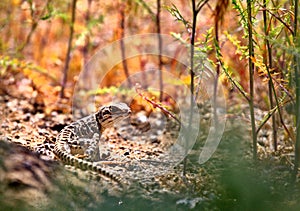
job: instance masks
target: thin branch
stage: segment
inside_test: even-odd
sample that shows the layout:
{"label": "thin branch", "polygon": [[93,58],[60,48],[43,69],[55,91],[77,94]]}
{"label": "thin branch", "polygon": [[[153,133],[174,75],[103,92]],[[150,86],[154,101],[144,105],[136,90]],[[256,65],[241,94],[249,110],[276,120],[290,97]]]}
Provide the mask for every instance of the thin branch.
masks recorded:
{"label": "thin branch", "polygon": [[[190,44],[190,78],[191,82],[190,87],[191,94],[190,103],[190,110],[189,121],[188,130],[190,130],[192,126],[193,116],[194,98],[194,81],[195,77],[194,66],[194,53],[195,49],[194,48],[196,31],[197,17],[198,14],[200,10],[196,8],[196,4],[195,0],[192,0],[192,10],[193,14],[192,25],[192,30]],[[186,165],[187,159],[185,156],[183,163],[183,175],[185,178],[186,172]],[[186,143],[188,143],[188,140],[186,140]]]}
{"label": "thin branch", "polygon": [[141,91],[139,84],[136,84],[135,89],[139,96],[140,96],[145,100],[151,104],[155,109],[156,107],[163,111],[163,113],[165,113],[168,117],[172,117],[180,126],[184,126],[178,118],[171,112],[164,107],[163,106],[162,104],[158,103],[157,103],[154,101],[150,99],[144,95],[143,94]]}
{"label": "thin branch", "polygon": [[39,17],[35,17],[35,12],[34,5],[32,1],[28,1],[29,5],[30,5],[30,9],[31,21],[32,22],[30,31],[26,37],[25,42],[19,47],[18,51],[22,52],[27,45],[28,45],[31,40],[31,38],[36,29],[41,18],[45,13],[46,9],[48,8],[50,3],[51,3],[51,0],[47,0],[47,1],[44,8],[42,10]]}
{"label": "thin branch", "polygon": [[[299,59],[299,55],[295,54],[294,57],[294,67],[296,86],[296,90],[295,88],[296,96],[296,113],[295,111],[296,119],[296,135],[295,154],[295,158],[293,176],[293,180],[296,181],[300,160],[300,76],[299,67],[300,63]],[[297,34],[298,20],[298,10],[299,4],[298,0],[295,0],[294,3],[294,34],[293,32],[294,43],[296,47],[296,49],[300,47],[298,33]]]}
{"label": "thin branch", "polygon": [[[272,13],[269,9],[265,8],[261,9],[264,10],[265,10],[272,16],[284,25],[291,33],[292,34],[294,34],[292,27],[291,29],[290,26],[286,23],[279,17]],[[262,7],[264,6],[262,5],[261,5],[258,1],[258,4]]]}
{"label": "thin branch", "polygon": [[[88,60],[88,56],[90,43],[90,34],[88,34],[90,33],[86,34],[85,40],[85,44],[83,48],[83,55],[84,65],[87,64]],[[88,4],[85,17],[85,24],[88,30],[89,21],[90,23],[91,8],[92,0],[87,0],[87,6]]]}
{"label": "thin branch", "polygon": [[60,93],[60,98],[64,98],[64,90],[66,86],[67,78],[69,67],[69,65],[71,57],[72,42],[74,34],[74,27],[76,11],[76,6],[77,0],[73,0],[72,5],[72,13],[70,27],[70,34],[68,42],[68,47],[66,57],[65,65],[63,71],[63,77],[61,86],[62,86]]}
{"label": "thin branch", "polygon": [[158,43],[158,51],[159,69],[159,73],[160,97],[159,96],[160,102],[162,102],[163,98],[163,83],[162,68],[163,64],[162,59],[162,41],[161,32],[160,19],[161,1],[159,0],[157,0],[157,5],[156,22],[157,31]]}
{"label": "thin branch", "polygon": [[153,19],[154,21],[155,16],[156,16],[154,12],[152,10],[144,0],[136,0],[137,2],[138,3],[142,5],[151,16]]}
{"label": "thin branch", "polygon": [[278,80],[271,75],[272,80],[286,93],[293,102],[296,100],[294,98],[289,91],[279,82],[278,81]]}
{"label": "thin branch", "polygon": [[126,6],[125,3],[121,3],[120,10],[120,32],[121,30],[120,39],[120,44],[122,60],[122,63],[125,75],[128,81],[128,86],[131,87],[132,87],[132,83],[130,78],[129,75],[128,65],[127,64],[126,57],[124,39],[123,41],[125,34],[125,10]]}
{"label": "thin branch", "polygon": [[[278,111],[278,108],[283,106],[292,101],[285,101],[287,102],[280,103],[279,106],[277,105],[268,112],[258,126],[256,131],[257,135],[261,129],[270,118],[276,111],[277,109]],[[293,140],[295,139],[289,131],[290,130],[286,130],[286,131],[289,135],[289,137]]]}
{"label": "thin branch", "polygon": [[219,80],[221,64],[221,60],[219,54],[220,56],[221,51],[219,43],[219,26],[222,22],[223,17],[229,2],[226,0],[218,0],[217,4],[214,11],[215,11],[215,18],[214,22],[215,28],[215,36],[216,60],[217,58],[216,65],[216,75],[214,81],[213,100],[213,109],[214,123],[218,125],[217,108],[216,104],[217,100],[218,84]]}
{"label": "thin branch", "polygon": [[204,2],[200,1],[198,2],[197,7],[197,13],[201,11],[200,10],[204,7],[202,6],[205,6],[209,0],[205,0]]}
{"label": "thin branch", "polygon": [[[267,21],[266,4],[267,6],[266,0],[263,0],[263,14],[264,30],[265,34],[264,43],[264,54],[263,58],[264,64],[265,64],[269,79],[268,84],[269,96],[270,108],[274,108],[273,95],[273,91],[275,96],[279,113],[280,115],[280,108],[278,102],[277,95],[276,97],[276,92],[271,75],[270,68],[272,71],[272,50],[268,39],[267,38],[269,34],[268,25],[267,26]],[[272,116],[273,141],[274,151],[277,151],[277,129],[276,120],[276,116],[275,114],[270,116]]]}
{"label": "thin branch", "polygon": [[247,9],[248,17],[247,15],[248,35],[248,40],[249,56],[248,60],[249,70],[249,78],[250,98],[249,102],[250,112],[252,132],[253,152],[253,159],[256,160],[257,158],[257,138],[255,121],[254,108],[254,64],[252,60],[254,57],[253,35],[252,18],[252,2],[251,0],[247,0]]}

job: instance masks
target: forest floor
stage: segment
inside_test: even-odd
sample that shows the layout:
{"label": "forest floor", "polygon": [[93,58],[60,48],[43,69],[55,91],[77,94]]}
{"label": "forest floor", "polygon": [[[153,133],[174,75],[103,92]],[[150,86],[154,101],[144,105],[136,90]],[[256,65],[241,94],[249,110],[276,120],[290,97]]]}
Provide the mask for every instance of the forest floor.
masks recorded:
{"label": "forest floor", "polygon": [[[23,209],[50,209],[54,208],[59,210],[106,209],[114,209],[131,210],[136,209],[175,210],[198,209],[207,210],[296,210],[300,208],[299,198],[300,194],[300,182],[293,183],[291,179],[293,156],[293,144],[288,141],[287,134],[279,132],[278,150],[274,152],[271,137],[272,132],[266,124],[260,133],[258,147],[258,160],[254,162],[252,158],[250,132],[246,109],[231,106],[228,112],[225,130],[217,150],[206,163],[199,165],[198,158],[207,134],[202,132],[186,160],[186,175],[183,176],[184,167],[182,157],[170,156],[168,149],[173,145],[174,133],[178,128],[174,122],[165,118],[158,111],[148,119],[151,125],[150,133],[138,133],[136,137],[127,132],[136,129],[128,122],[123,122],[119,128],[113,128],[106,131],[102,138],[101,159],[116,163],[104,166],[114,173],[120,172],[124,180],[133,180],[126,190],[121,190],[114,182],[104,179],[97,180],[87,173],[64,166],[51,154],[41,155],[36,152],[42,144],[55,142],[56,136],[62,128],[73,121],[73,116],[59,111],[53,111],[49,114],[44,113],[45,109],[43,104],[39,104],[34,96],[34,87],[23,78],[23,86],[12,80],[6,87],[1,87],[0,106],[1,115],[0,148],[0,198],[1,206],[8,209],[16,208]],[[210,117],[201,121],[201,131],[208,131],[210,122]],[[167,124],[165,131],[160,131],[161,124]],[[261,111],[256,108],[256,116],[262,116]]]}

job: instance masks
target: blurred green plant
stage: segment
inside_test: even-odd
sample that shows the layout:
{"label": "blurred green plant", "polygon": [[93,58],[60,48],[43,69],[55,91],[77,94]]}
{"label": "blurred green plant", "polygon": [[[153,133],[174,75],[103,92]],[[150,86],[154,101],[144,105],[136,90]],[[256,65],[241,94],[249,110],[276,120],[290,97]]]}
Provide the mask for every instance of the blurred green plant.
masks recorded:
{"label": "blurred green plant", "polygon": [[50,79],[53,84],[54,82],[54,85],[58,85],[59,83],[58,79],[54,74],[53,76],[50,72],[43,68],[30,62],[23,61],[16,58],[11,58],[8,56],[3,56],[1,57],[0,58],[0,77],[3,77],[6,73],[10,72],[11,73],[16,73],[28,70],[39,73],[45,76]]}

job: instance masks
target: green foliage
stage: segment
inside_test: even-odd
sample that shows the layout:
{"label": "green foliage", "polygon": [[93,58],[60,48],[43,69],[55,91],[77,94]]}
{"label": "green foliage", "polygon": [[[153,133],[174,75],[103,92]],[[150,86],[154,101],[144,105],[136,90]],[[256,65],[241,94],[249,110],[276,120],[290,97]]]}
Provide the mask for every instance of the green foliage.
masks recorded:
{"label": "green foliage", "polygon": [[113,86],[109,86],[111,87],[106,87],[100,88],[93,90],[89,90],[87,93],[88,96],[95,95],[100,95],[109,94],[114,95],[118,94],[127,95],[131,95],[134,91],[130,90],[132,89],[121,88],[121,90],[119,87]]}
{"label": "green foliage", "polygon": [[[228,33],[225,34],[230,42],[237,48],[237,52],[241,55],[240,59],[248,59],[248,63],[253,63],[249,65],[250,73],[250,90],[252,90],[253,84],[253,71],[257,72],[259,76],[269,83],[269,100],[270,102],[266,101],[267,106],[273,105],[272,95],[274,94],[276,104],[276,108],[271,108],[259,127],[258,132],[262,125],[273,115],[275,111],[279,113],[282,126],[283,126],[288,134],[290,133],[284,123],[280,109],[282,103],[280,102],[287,96],[291,97],[291,93],[287,90],[286,83],[291,84],[291,77],[288,77],[292,71],[292,53],[287,51],[288,47],[294,51],[294,46],[292,36],[293,35],[290,23],[293,15],[290,9],[283,9],[283,2],[279,2],[275,3],[270,1],[247,1],[247,9],[245,9],[242,1],[233,0],[233,6],[240,16],[240,22],[244,33],[242,38],[249,38],[247,46],[243,46],[239,40]],[[260,13],[264,13],[264,22],[260,21]],[[253,91],[251,91],[249,100],[252,100],[254,96],[252,96]],[[274,134],[277,129],[273,128]],[[272,127],[276,127],[275,122]],[[232,77],[228,79],[232,81]],[[256,137],[254,133],[252,137]],[[281,89],[275,89],[279,87]]]}
{"label": "green foliage", "polygon": [[172,4],[172,6],[168,7],[170,6],[165,6],[165,7],[174,18],[175,16],[175,20],[176,20],[183,23],[187,30],[191,29],[192,27],[190,22],[184,18],[180,11],[179,10],[176,6],[177,5]]}
{"label": "green foliage", "polygon": [[[216,42],[214,42],[215,47],[216,51],[216,56],[223,70],[223,72],[232,84],[232,85],[238,89],[241,94],[245,97],[245,99],[249,100],[248,95],[244,89],[236,79],[232,76],[232,72],[225,63],[221,51],[219,44]],[[235,42],[238,44],[239,44],[239,42]]]}
{"label": "green foliage", "polygon": [[195,42],[195,46],[194,51],[195,49],[195,65],[194,69],[196,73],[200,73],[201,72],[205,69],[204,67],[205,63],[209,64],[214,65],[214,62],[210,59],[207,57],[213,49],[212,45],[213,37],[213,32],[214,28],[212,26],[211,28],[207,30],[206,34],[202,34],[203,40],[202,42],[200,37],[198,40],[200,41]]}
{"label": "green foliage", "polygon": [[0,76],[3,76],[8,71],[17,73],[18,72],[25,71],[29,70],[27,71],[37,72],[45,76],[50,79],[50,80],[56,84],[59,84],[57,77],[51,74],[50,72],[43,68],[37,65],[32,64],[32,63],[19,60],[16,58],[11,58],[7,56],[2,56],[4,57],[0,57],[0,68],[1,66],[0,72]]}
{"label": "green foliage", "polygon": [[[298,30],[291,22],[299,20],[296,9],[299,1],[266,1],[265,8],[262,1],[247,1],[251,7],[248,12],[244,0],[232,0],[233,9],[238,13],[239,25],[233,30],[220,28],[220,44],[214,36],[215,28],[210,27],[202,37],[199,33],[193,46],[190,42],[190,34],[196,35],[192,31],[191,17],[187,17],[184,12],[177,3],[164,7],[177,21],[183,24],[188,35],[186,39],[181,33],[172,32],[171,35],[189,49],[193,49],[194,57],[189,59],[194,61],[190,68],[200,79],[206,61],[214,66],[218,65],[222,66],[222,72],[236,89],[249,101],[254,97],[259,98],[260,102],[254,102],[258,107],[262,104],[270,105],[265,96],[250,96],[238,81],[243,79],[234,68],[229,66],[225,58],[225,51],[221,52],[222,42],[229,42],[234,45],[240,60],[255,64],[254,75],[258,80],[263,79],[267,82],[274,82],[275,95],[277,105],[268,110],[255,131],[257,134],[262,127],[287,101],[287,96],[295,111],[299,106],[300,102],[299,79],[299,62],[300,48]],[[212,203],[224,209],[267,209],[278,208],[279,199],[286,199],[289,193],[273,184],[279,182],[266,174],[269,166],[259,163],[254,164],[246,160],[239,160],[246,154],[239,154],[239,144],[246,141],[244,136],[237,138],[232,138],[235,142],[226,146],[226,150],[239,159],[232,158],[221,164],[229,168],[221,169],[221,174],[217,181],[220,185],[220,195],[216,201],[212,198]],[[21,1],[29,5],[27,14],[14,17],[20,10],[14,1],[3,0],[0,4],[1,18],[0,22],[1,28],[7,30],[0,39],[0,50],[3,55],[7,55],[22,49],[30,43],[30,38],[40,22],[58,19],[65,23],[73,25],[69,10],[70,4],[62,0],[54,1],[48,0],[39,8],[35,7],[36,0]],[[59,79],[46,68],[15,58],[32,58],[30,53],[25,56],[26,50],[24,54],[16,54],[12,57],[4,56],[0,57],[0,77],[5,76],[9,70],[14,73],[22,71],[37,72],[48,77],[55,85],[59,84]],[[146,13],[139,13],[141,7],[154,21],[155,15],[152,4],[144,0],[121,1],[134,12],[126,11],[126,17],[134,21]],[[85,24],[85,29],[76,38],[81,41],[92,35],[96,28],[104,22],[105,15],[97,13],[84,22],[76,20],[81,24],[79,28]],[[130,95],[134,94],[129,90],[110,87],[93,90],[83,94],[92,95],[119,94]],[[173,208],[178,208],[175,203],[179,198],[171,194],[157,194],[168,201],[160,200],[159,208],[163,209],[163,205],[167,205]],[[14,32],[9,30],[15,18],[26,25],[21,27],[20,35],[12,36]],[[99,206],[105,208],[117,207],[116,199],[107,197],[107,201]],[[142,207],[146,204],[150,208],[155,208],[156,204],[154,201],[141,199],[136,205]],[[199,0],[194,12],[198,13],[206,1]],[[68,190],[75,193],[71,197],[75,202],[82,190]],[[267,20],[266,25],[262,22],[262,11],[267,11]],[[137,200],[126,199],[124,207],[131,209],[129,203],[133,203]],[[266,39],[270,44],[270,52],[266,52],[265,45]],[[180,86],[179,81],[168,81],[164,79],[167,83]],[[265,88],[266,84],[254,84],[259,88]],[[300,114],[294,111],[290,112],[296,115],[299,122]],[[286,176],[283,181],[279,181],[282,186],[287,182]],[[298,100],[297,107],[294,103],[295,95]],[[271,175],[282,172],[273,170]],[[285,126],[282,121],[278,130]],[[247,45],[246,38],[252,37]],[[153,95],[158,96],[159,92],[152,92]],[[64,198],[62,197],[59,202],[63,204]],[[298,89],[292,90],[296,83]],[[267,30],[267,35],[263,29],[265,26]],[[246,145],[247,151],[251,147]],[[224,140],[230,142],[231,138]],[[267,53],[271,55],[269,60]],[[35,76],[37,81],[40,77]],[[252,16],[248,17],[251,11]],[[237,32],[242,29],[242,33]],[[261,94],[256,91],[256,95]],[[252,54],[255,48],[255,54]],[[253,72],[250,66],[250,72]],[[140,199],[141,195],[136,197]]]}
{"label": "green foliage", "polygon": [[4,74],[7,73],[7,70],[10,69],[14,71],[16,71],[17,70],[19,65],[19,61],[16,59],[11,59],[7,56],[3,56],[5,57],[0,57],[0,68],[1,66],[0,72],[0,76],[6,75]]}
{"label": "green foliage", "polygon": [[48,11],[44,14],[43,15],[40,19],[43,20],[48,20],[52,18],[54,15],[55,17],[55,9],[52,4],[47,4],[46,7],[46,11]]}
{"label": "green foliage", "polygon": [[[204,65],[207,63],[214,65],[214,62],[207,57],[207,56],[213,49],[211,43],[213,39],[212,36],[213,27],[211,27],[211,28],[207,30],[207,33],[202,35],[204,38],[202,42],[200,38],[199,37],[199,41],[195,42],[194,49],[195,52],[194,57],[195,62],[194,63],[194,70],[196,74],[200,74],[201,72],[205,70]],[[177,33],[171,32],[171,35],[178,41],[182,44],[188,49],[190,48],[190,44],[188,40],[184,39],[181,34]]]}
{"label": "green foliage", "polygon": [[203,34],[204,39],[202,42],[199,38],[199,41],[195,43],[195,45],[200,47],[199,51],[203,52],[201,53],[205,53],[207,54],[213,50],[213,48],[211,44],[211,43],[213,39],[213,32],[214,28],[212,27],[206,31],[206,34]]}
{"label": "green foliage", "polygon": [[152,10],[148,4],[143,0],[135,0],[135,2],[143,7],[151,16],[154,21],[156,17],[156,15]]}
{"label": "green foliage", "polygon": [[299,209],[299,203],[298,198],[299,190],[299,186],[293,187],[290,178],[290,168],[286,166],[283,162],[275,161],[272,156],[271,158],[255,162],[251,159],[248,139],[245,135],[246,129],[238,122],[228,129],[224,134],[216,156],[213,162],[217,167],[219,174],[216,179],[219,185],[218,188],[219,197],[214,202],[216,206],[221,210],[295,210]]}
{"label": "green foliage", "polygon": [[191,46],[190,45],[187,40],[183,39],[181,34],[180,33],[176,33],[172,32],[170,33],[171,35],[172,36],[178,41],[183,44],[187,47]]}
{"label": "green foliage", "polygon": [[247,51],[248,47],[244,45],[241,45],[241,42],[237,37],[230,34],[226,31],[224,33],[229,41],[236,47],[236,54],[240,55],[239,59],[241,60],[247,58],[248,58],[248,53]]}
{"label": "green foliage", "polygon": [[[83,41],[78,43],[84,43],[84,41],[87,37],[89,37],[93,36],[93,29],[96,27],[100,27],[102,23],[103,24],[105,16],[102,14],[97,15],[99,16],[94,17],[90,17],[86,25],[86,28],[81,33],[76,35],[77,41]],[[89,48],[91,44],[89,43],[87,43],[87,44]]]}
{"label": "green foliage", "polygon": [[247,29],[247,12],[245,8],[243,8],[242,3],[240,0],[236,1],[238,0],[232,0],[233,8],[237,11],[240,18],[239,24],[240,23],[243,29]]}
{"label": "green foliage", "polygon": [[96,26],[98,26],[98,25],[103,23],[104,21],[104,17],[106,17],[102,14],[99,14],[98,17],[92,17],[89,21],[87,27],[89,30],[90,30]]}

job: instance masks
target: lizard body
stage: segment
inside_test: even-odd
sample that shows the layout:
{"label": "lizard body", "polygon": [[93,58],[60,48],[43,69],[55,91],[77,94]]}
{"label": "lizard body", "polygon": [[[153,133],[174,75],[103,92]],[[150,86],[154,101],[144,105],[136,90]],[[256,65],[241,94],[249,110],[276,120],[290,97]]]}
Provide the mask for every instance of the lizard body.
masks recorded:
{"label": "lizard body", "polygon": [[[92,162],[97,154],[98,150],[98,143],[100,139],[101,133],[106,129],[112,126],[116,123],[129,116],[131,112],[129,107],[123,103],[115,103],[108,106],[104,106],[100,108],[97,112],[72,123],[64,128],[62,130],[57,136],[54,148],[54,154],[66,164],[74,166],[83,170],[89,170],[99,174],[110,178],[120,183],[120,179],[105,170],[100,166]],[[82,155],[83,158],[80,158],[74,155],[77,154]]]}

